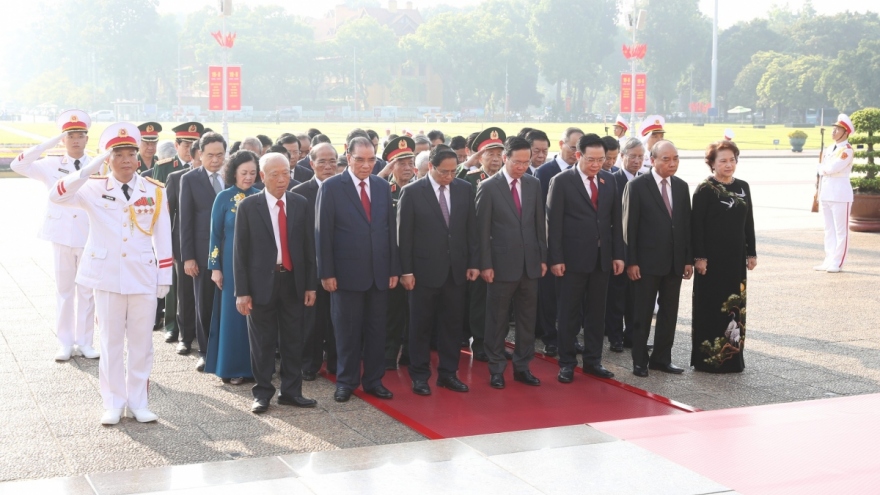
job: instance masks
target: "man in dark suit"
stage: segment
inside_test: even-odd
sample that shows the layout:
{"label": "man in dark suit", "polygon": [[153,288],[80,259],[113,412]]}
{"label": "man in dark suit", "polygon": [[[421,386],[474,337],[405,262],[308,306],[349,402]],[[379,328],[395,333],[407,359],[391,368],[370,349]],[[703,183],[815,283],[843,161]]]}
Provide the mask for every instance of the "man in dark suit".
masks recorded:
{"label": "man in dark suit", "polygon": [[300,407],[314,407],[317,401],[302,397],[301,364],[304,320],[303,307],[315,305],[317,278],[315,268],[314,222],[311,209],[303,196],[287,191],[289,180],[289,162],[282,154],[269,153],[260,159],[261,174],[265,186],[264,190],[241,201],[235,224],[233,264],[237,310],[247,317],[252,369],[255,381],[252,391],[254,398],[251,411],[258,414],[266,412],[276,389],[271,382],[275,369],[275,351],[277,347],[281,358],[279,404]]}
{"label": "man in dark suit", "polygon": [[[336,337],[338,358],[335,400],[341,403],[349,400],[353,390],[362,383],[366,393],[388,400],[394,396],[381,382],[384,372],[384,347],[388,290],[396,287],[400,273],[396,233],[396,221],[388,182],[371,174],[376,161],[375,149],[368,138],[356,137],[348,144],[346,156],[348,167],[344,172],[325,181],[319,191],[317,199],[316,232],[318,271],[323,286],[331,295],[331,313]],[[363,360],[363,375],[360,367]]]}
{"label": "man in dark suit", "polygon": [[[633,281],[634,302],[633,323],[633,374],[642,377],[648,376],[648,368],[676,374],[682,373],[683,369],[671,363],[671,351],[673,344],[682,279],[690,279],[693,273],[693,261],[690,244],[691,240],[691,210],[689,189],[686,182],[674,176],[679,164],[678,151],[670,141],[660,140],[651,150],[651,171],[632,180],[624,189],[623,208],[628,277]],[[659,305],[655,330],[654,349],[649,358],[647,343],[655,300],[659,290]]]}
{"label": "man in dark suit", "polygon": [[576,166],[558,174],[551,180],[547,201],[548,263],[553,274],[559,278],[559,370],[558,381],[569,384],[573,379],[574,369],[578,363],[574,345],[582,322],[584,322],[584,339],[583,370],[605,379],[615,376],[601,365],[604,330],[605,305],[609,274],[621,274],[624,268],[621,217],[621,200],[614,180],[610,173],[601,169],[605,160],[606,145],[597,134],[586,134],[579,139]]}
{"label": "man in dark suit", "polygon": [[[558,352],[557,323],[557,312],[558,300],[557,296],[559,279],[548,270],[544,277],[539,281],[539,297],[536,334],[541,336],[544,347],[544,354],[548,356],[556,356]],[[559,152],[554,159],[545,163],[538,168],[535,175],[540,181],[543,200],[545,205],[551,179],[560,172],[570,169],[576,163],[577,142],[584,133],[579,128],[569,127],[564,130],[559,141]],[[579,352],[584,349],[577,341],[575,346]]]}
{"label": "man in dark suit", "polygon": [[179,205],[180,227],[180,248],[186,274],[193,278],[196,322],[196,336],[199,346],[199,359],[195,368],[199,371],[203,371],[211,322],[215,285],[211,278],[211,273],[207,268],[211,219],[211,213],[216,195],[226,187],[220,172],[225,157],[226,142],[219,133],[209,132],[203,135],[199,142],[202,166],[185,173],[180,180],[180,201]]}
{"label": "man in dark suit", "polygon": [[[181,177],[192,168],[201,167],[199,142],[195,141],[191,149],[192,167],[188,166],[167,176],[166,192],[172,229],[172,248],[174,263],[172,286],[166,298],[166,326],[165,342],[170,343],[178,342],[176,351],[182,355],[188,355],[191,351],[191,344],[195,337],[195,305],[193,283],[192,277],[179,275],[184,273],[184,261],[181,256],[180,245],[180,219],[179,215],[180,183]],[[174,318],[174,325],[169,322],[169,318]]]}
{"label": "man in dark suit", "polygon": [[[612,352],[623,352],[624,347],[632,347],[632,316],[633,304],[632,283],[625,272],[610,277],[606,304],[605,331]],[[621,152],[621,168],[612,173],[622,202],[624,188],[632,180],[639,175],[645,153],[643,143],[638,139],[632,138],[625,142]]]}
{"label": "man in dark suit", "polygon": [[489,358],[490,384],[493,388],[505,388],[503,373],[507,365],[504,352],[505,338],[508,334],[509,308],[513,301],[515,314],[515,349],[513,354],[514,380],[536,387],[541,382],[529,371],[529,364],[533,356],[538,280],[547,270],[546,260],[547,252],[544,206],[538,179],[524,174],[530,163],[530,145],[524,138],[514,137],[505,141],[503,158],[505,163],[501,171],[481,182],[476,195],[476,208],[479,227],[481,276],[488,285],[485,336],[485,350]]}
{"label": "man in dark suit", "polygon": [[[305,333],[303,341],[302,364],[302,380],[311,381],[315,380],[326,355],[328,373],[335,374],[337,366],[336,344],[331,317],[330,302],[330,294],[318,283],[315,305],[305,308]],[[310,165],[316,174],[310,180],[292,188],[291,191],[306,198],[311,210],[310,215],[314,218],[318,193],[324,181],[335,175],[337,158],[337,152],[329,143],[320,143],[310,150]]]}
{"label": "man in dark suit", "polygon": [[287,150],[289,161],[289,165],[291,172],[291,179],[294,179],[299,184],[308,181],[314,174],[310,167],[306,166],[302,166],[297,163],[303,155],[301,151],[301,141],[295,135],[289,134],[284,134],[278,140],[276,144],[282,146]]}
{"label": "man in dark suit", "polygon": [[458,165],[456,152],[447,147],[435,147],[431,152],[429,174],[404,188],[397,209],[401,268],[403,272],[401,283],[409,293],[410,314],[409,335],[409,370],[413,392],[419,395],[429,395],[431,391],[428,382],[431,374],[429,365],[431,333],[438,321],[437,344],[439,360],[437,386],[460,392],[468,392],[468,387],[457,378],[460,350],[460,337],[463,324],[468,280],[473,281],[479,276],[478,249],[478,235],[473,187],[466,181],[454,178]]}

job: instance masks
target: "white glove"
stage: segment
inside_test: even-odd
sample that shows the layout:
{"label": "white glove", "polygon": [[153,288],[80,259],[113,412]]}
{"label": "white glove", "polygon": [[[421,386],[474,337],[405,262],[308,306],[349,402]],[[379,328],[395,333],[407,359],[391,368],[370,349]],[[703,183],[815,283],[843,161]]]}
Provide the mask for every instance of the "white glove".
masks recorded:
{"label": "white glove", "polygon": [[166,297],[170,290],[170,285],[159,285],[157,288],[157,298],[159,299],[163,299]]}
{"label": "white glove", "polygon": [[80,173],[80,177],[86,178],[96,173],[98,173],[102,170],[102,166],[104,162],[110,154],[110,151],[106,151],[92,158],[86,166],[81,168]]}

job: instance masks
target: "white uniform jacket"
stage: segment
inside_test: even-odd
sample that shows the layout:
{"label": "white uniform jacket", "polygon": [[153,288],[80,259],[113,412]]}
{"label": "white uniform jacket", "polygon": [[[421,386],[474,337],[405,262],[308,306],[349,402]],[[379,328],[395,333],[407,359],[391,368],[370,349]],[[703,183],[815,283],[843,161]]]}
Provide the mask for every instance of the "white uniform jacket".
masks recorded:
{"label": "white uniform jacket", "polygon": [[135,185],[127,201],[120,185],[113,177],[101,176],[84,177],[78,172],[60,180],[50,192],[50,202],[85,210],[90,219],[91,229],[78,270],[76,282],[93,289],[124,294],[155,294],[159,285],[171,285],[172,272],[171,230],[165,190],[159,183],[134,174]]}
{"label": "white uniform jacket", "polygon": [[[89,230],[89,223],[87,215],[80,211],[63,207],[48,201],[45,217],[38,234],[40,239],[75,248],[81,248],[85,246]],[[67,156],[49,156],[39,160],[40,155],[48,148],[45,144],[32,147],[21,154],[11,162],[11,169],[24,176],[40,181],[50,190],[54,188],[57,181],[72,173],[76,172],[73,159]],[[90,158],[86,154],[80,159],[82,168],[89,162]]]}
{"label": "white uniform jacket", "polygon": [[828,148],[818,168],[818,172],[821,178],[819,201],[844,202],[853,202],[853,191],[850,179],[853,162],[853,149],[846,140]]}

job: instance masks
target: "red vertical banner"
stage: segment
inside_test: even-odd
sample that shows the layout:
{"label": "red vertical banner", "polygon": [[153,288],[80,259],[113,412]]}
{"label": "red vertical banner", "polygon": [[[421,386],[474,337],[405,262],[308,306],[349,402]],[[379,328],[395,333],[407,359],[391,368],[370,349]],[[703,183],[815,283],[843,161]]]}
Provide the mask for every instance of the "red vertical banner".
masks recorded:
{"label": "red vertical banner", "polygon": [[632,112],[632,75],[628,73],[621,74],[620,103],[620,112],[625,114]]}
{"label": "red vertical banner", "polygon": [[646,73],[636,73],[635,90],[635,99],[636,113],[646,113]]}
{"label": "red vertical banner", "polygon": [[223,79],[223,72],[221,66],[209,66],[208,88],[209,98],[209,110],[214,111],[222,111],[223,109],[222,95]]}
{"label": "red vertical banner", "polygon": [[234,111],[241,111],[241,66],[227,66],[227,110]]}

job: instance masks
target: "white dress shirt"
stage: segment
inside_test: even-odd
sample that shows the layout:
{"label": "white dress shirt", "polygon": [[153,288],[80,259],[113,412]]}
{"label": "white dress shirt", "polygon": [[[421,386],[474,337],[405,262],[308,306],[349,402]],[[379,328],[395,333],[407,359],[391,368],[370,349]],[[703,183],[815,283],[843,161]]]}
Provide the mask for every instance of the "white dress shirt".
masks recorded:
{"label": "white dress shirt", "polygon": [[[653,177],[661,194],[661,198],[663,195],[663,185],[660,184],[663,179],[656,171],[656,170],[653,166],[650,170]],[[666,179],[667,181],[666,188],[667,186],[667,196],[669,200],[670,208],[674,209],[673,201],[672,197],[671,182],[672,176]]]}
{"label": "white dress shirt", "polygon": [[[502,167],[502,172],[508,185],[508,190],[512,189],[511,188],[511,184],[514,179],[507,174],[506,168]],[[522,190],[521,186],[522,180],[518,179],[516,184],[516,188],[518,196],[520,199],[520,203],[522,206]]]}
{"label": "white dress shirt", "polygon": [[[350,167],[346,169],[351,177],[355,187],[358,199],[361,195],[361,190],[360,183],[362,180],[360,179],[352,172]],[[370,178],[368,177],[362,181],[365,183],[365,188],[367,196],[371,202]]]}
{"label": "white dress shirt", "polygon": [[[439,205],[440,199],[440,185],[434,180],[430,174],[427,175],[437,198]],[[451,218],[451,204],[449,188],[451,186],[447,186],[443,193],[445,197],[448,212]]]}
{"label": "white dress shirt", "polygon": [[[586,189],[588,195],[591,200],[592,198],[592,192],[589,179],[587,175],[583,173],[583,171],[578,167],[577,169]],[[593,180],[595,184],[598,189],[598,181],[597,183],[598,178],[594,175]]]}
{"label": "white dress shirt", "polygon": [[562,159],[561,153],[560,153],[556,155],[555,160],[560,169],[560,171],[565,171],[571,167],[571,165],[570,165]]}
{"label": "white dress shirt", "polygon": [[[121,196],[126,202],[130,202],[130,199],[134,194],[135,187],[137,186],[137,178],[138,174],[133,175],[129,182],[123,183],[116,179],[112,172],[109,176],[110,180],[114,183],[116,187],[120,188]],[[127,184],[128,188],[129,195],[129,199],[125,199],[125,196],[121,189],[124,184]]]}
{"label": "white dress shirt", "polygon": [[276,260],[276,265],[282,264],[282,252],[278,220],[279,208],[276,202],[280,199],[283,202],[285,210],[285,216],[286,214],[286,194],[282,196],[282,198],[276,198],[266,190],[264,189],[270,214],[277,251]]}
{"label": "white dress shirt", "polygon": [[621,169],[627,178],[627,182],[632,181],[635,177],[636,176],[630,173],[624,168],[621,165]]}
{"label": "white dress shirt", "polygon": [[219,169],[217,172],[211,172],[206,168],[201,166],[205,171],[208,177],[209,181],[213,187],[212,176],[215,173],[217,174],[217,179],[220,185],[222,190],[226,188],[226,186],[224,182],[223,177]]}

